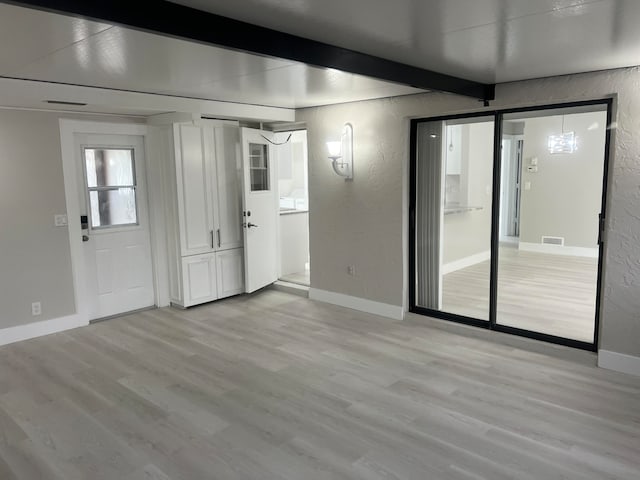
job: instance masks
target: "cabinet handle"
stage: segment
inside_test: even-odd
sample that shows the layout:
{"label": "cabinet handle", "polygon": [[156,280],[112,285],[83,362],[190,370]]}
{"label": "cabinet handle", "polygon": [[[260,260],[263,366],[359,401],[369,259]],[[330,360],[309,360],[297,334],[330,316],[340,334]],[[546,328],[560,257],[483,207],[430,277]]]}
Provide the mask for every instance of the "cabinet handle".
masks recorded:
{"label": "cabinet handle", "polygon": [[213,250],[214,246],[214,231],[212,230],[210,231],[211,241],[211,247]]}
{"label": "cabinet handle", "polygon": [[220,247],[221,245],[221,234],[220,229],[217,229],[217,246]]}

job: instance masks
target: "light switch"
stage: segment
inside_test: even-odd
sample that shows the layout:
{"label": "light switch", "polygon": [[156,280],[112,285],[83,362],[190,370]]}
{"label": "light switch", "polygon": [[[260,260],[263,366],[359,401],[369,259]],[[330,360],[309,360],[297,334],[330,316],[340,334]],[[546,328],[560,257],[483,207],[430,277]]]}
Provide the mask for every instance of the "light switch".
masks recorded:
{"label": "light switch", "polygon": [[532,157],[530,160],[530,165],[534,166],[538,165],[538,158],[536,157]]}
{"label": "light switch", "polygon": [[58,215],[54,215],[54,225],[58,227],[63,226],[67,226],[68,224],[68,218],[66,214],[56,214]]}
{"label": "light switch", "polygon": [[524,187],[525,185],[525,190],[530,190],[531,188],[531,183],[530,181],[526,181]]}

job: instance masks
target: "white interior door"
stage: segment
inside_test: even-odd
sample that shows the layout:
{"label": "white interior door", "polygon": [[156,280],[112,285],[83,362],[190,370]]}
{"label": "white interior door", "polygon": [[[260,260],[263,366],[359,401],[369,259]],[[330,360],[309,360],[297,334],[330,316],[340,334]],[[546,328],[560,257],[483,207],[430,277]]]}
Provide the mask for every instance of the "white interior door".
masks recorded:
{"label": "white interior door", "polygon": [[75,134],[75,147],[79,179],[81,178],[79,195],[81,216],[86,222],[82,227],[85,270],[86,301],[90,320],[111,316],[151,306],[155,303],[152,266],[144,164],[144,142],[141,136],[106,135],[100,134]]}
{"label": "white interior door", "polygon": [[269,141],[274,135],[270,132],[246,128],[242,128],[243,188],[243,219],[245,270],[245,291],[250,293],[276,281],[278,276],[277,261],[277,247],[278,193],[276,167],[273,146]]}

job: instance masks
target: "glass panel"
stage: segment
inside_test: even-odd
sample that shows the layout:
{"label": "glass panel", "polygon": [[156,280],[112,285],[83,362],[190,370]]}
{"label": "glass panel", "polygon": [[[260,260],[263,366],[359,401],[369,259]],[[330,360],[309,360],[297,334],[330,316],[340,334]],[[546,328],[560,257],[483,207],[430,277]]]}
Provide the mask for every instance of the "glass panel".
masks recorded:
{"label": "glass panel", "polygon": [[135,188],[120,188],[100,190],[92,190],[89,192],[92,228],[137,224],[137,214]]}
{"label": "glass panel", "polygon": [[249,148],[250,154],[249,158],[250,162],[250,173],[251,191],[265,191],[270,189],[269,180],[269,169],[268,146],[263,144],[256,144],[250,143]]}
{"label": "glass panel", "polygon": [[591,343],[594,339],[595,307],[597,288],[599,215],[601,207],[606,121],[605,106],[575,109],[551,110],[505,115],[503,125],[501,170],[500,237],[498,278],[497,323],[518,328]]}
{"label": "glass panel", "polygon": [[87,187],[120,186],[131,186],[135,185],[134,167],[133,160],[133,149],[128,149],[84,148],[85,158],[87,182]]}
{"label": "glass panel", "polygon": [[454,121],[422,123],[418,130],[416,237],[417,283],[416,302],[418,306],[488,321],[489,316],[490,257],[494,121],[484,117]]}

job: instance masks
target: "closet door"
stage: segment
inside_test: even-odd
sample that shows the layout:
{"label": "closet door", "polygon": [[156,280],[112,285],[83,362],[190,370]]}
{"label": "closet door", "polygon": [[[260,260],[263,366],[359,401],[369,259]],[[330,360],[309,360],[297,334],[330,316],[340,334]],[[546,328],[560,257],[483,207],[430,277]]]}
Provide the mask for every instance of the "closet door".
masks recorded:
{"label": "closet door", "polygon": [[217,206],[217,222],[215,234],[215,244],[216,250],[225,250],[242,247],[243,242],[242,225],[240,170],[239,157],[239,130],[237,126],[223,125],[214,128],[215,142],[215,179],[216,191],[214,195]]}
{"label": "closet door", "polygon": [[181,256],[212,252],[215,248],[214,215],[211,197],[212,185],[209,165],[211,161],[207,143],[201,127],[187,124],[174,125],[177,186],[181,248]]}

